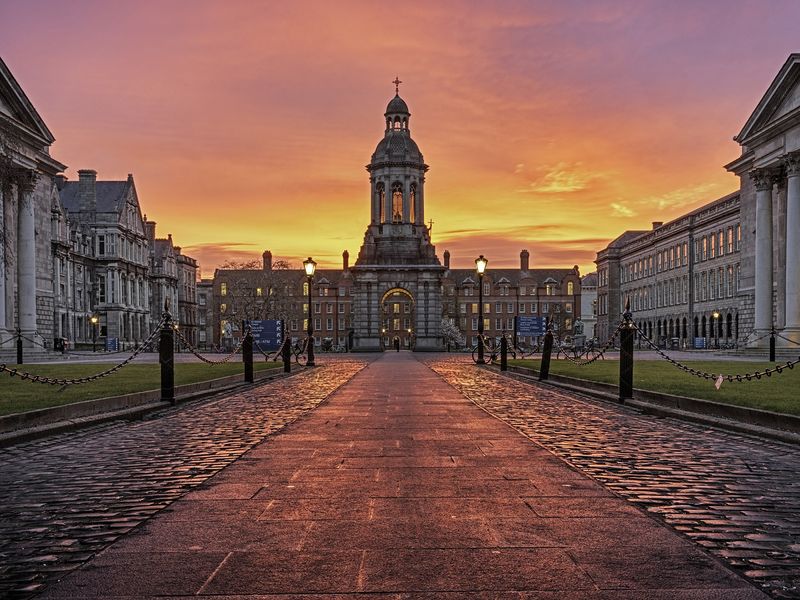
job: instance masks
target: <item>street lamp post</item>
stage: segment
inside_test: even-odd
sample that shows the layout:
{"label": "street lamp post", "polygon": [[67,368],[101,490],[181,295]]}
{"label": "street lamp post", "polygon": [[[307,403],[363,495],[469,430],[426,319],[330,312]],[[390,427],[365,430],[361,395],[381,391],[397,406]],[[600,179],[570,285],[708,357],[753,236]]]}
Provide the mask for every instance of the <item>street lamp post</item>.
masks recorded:
{"label": "street lamp post", "polygon": [[96,315],[91,315],[90,320],[92,327],[92,352],[96,352],[97,327],[99,322],[99,317]]}
{"label": "street lamp post", "polygon": [[713,325],[714,330],[715,346],[716,349],[719,349],[719,336],[718,338],[719,330],[719,323],[720,313],[717,311],[715,311],[711,314],[714,320]]}
{"label": "street lamp post", "polygon": [[305,272],[307,277],[308,287],[308,315],[307,332],[308,338],[307,342],[308,348],[308,355],[307,366],[315,366],[314,355],[314,342],[313,333],[312,310],[311,299],[312,301],[312,294],[311,290],[312,286],[312,282],[316,267],[316,263],[310,256],[309,258],[303,262]]}
{"label": "street lamp post", "polygon": [[483,305],[483,279],[488,262],[488,260],[482,255],[475,259],[476,268],[479,278],[479,311],[478,334],[478,364],[485,364],[484,353],[484,343],[483,338],[484,328]]}

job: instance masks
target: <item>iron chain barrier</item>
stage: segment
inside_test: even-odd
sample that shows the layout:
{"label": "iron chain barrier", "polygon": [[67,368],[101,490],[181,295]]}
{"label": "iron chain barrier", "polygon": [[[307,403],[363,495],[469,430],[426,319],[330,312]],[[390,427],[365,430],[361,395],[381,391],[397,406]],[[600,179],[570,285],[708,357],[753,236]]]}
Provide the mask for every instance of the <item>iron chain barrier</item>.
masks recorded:
{"label": "iron chain barrier", "polygon": [[0,364],[0,372],[8,373],[10,377],[19,376],[21,380],[25,380],[34,383],[38,383],[61,386],[60,391],[71,385],[75,385],[89,383],[108,376],[116,372],[130,363],[140,354],[146,350],[160,332],[164,321],[163,319],[156,327],[145,341],[134,350],[128,358],[114,366],[97,374],[78,378],[55,378],[35,374],[15,368],[8,367],[6,364]]}
{"label": "iron chain barrier", "polygon": [[208,359],[199,352],[183,334],[179,329],[174,329],[175,334],[179,340],[188,351],[203,362],[210,365],[218,365],[227,363],[237,355],[241,350],[247,337],[250,336],[250,330],[248,326],[245,331],[238,344],[228,355],[219,360]]}
{"label": "iron chain barrier", "polygon": [[766,369],[762,371],[756,371],[751,373],[739,374],[733,374],[711,373],[692,368],[672,358],[663,351],[640,329],[635,327],[639,334],[646,344],[662,358],[677,368],[693,376],[707,380],[711,380],[716,382],[718,388],[722,381],[735,382],[742,382],[755,380],[759,380],[763,377],[770,377],[775,373],[780,374],[786,369],[793,369],[796,364],[800,363],[800,357],[796,360],[789,360],[785,364]]}

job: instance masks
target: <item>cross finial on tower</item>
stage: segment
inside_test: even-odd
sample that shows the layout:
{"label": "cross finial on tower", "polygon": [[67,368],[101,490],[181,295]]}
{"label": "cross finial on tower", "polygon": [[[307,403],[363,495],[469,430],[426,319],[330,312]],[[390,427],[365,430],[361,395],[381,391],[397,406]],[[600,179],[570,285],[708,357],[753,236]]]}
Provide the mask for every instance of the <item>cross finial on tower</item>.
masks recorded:
{"label": "cross finial on tower", "polygon": [[431,220],[429,220],[428,228],[429,234],[432,230],[432,227],[434,223],[431,218]]}
{"label": "cross finial on tower", "polygon": [[394,83],[396,87],[396,95],[399,95],[399,84],[403,82],[400,79],[399,81],[399,76],[396,76],[396,79],[391,83]]}

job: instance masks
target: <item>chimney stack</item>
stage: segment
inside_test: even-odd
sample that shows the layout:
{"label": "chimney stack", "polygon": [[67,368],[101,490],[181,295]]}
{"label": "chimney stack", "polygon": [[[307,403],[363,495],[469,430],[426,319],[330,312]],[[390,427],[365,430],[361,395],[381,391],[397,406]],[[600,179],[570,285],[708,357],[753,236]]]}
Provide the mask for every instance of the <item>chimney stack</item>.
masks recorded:
{"label": "chimney stack", "polygon": [[96,183],[97,171],[89,169],[78,170],[79,178],[79,207],[82,212],[96,212]]}
{"label": "chimney stack", "polygon": [[450,254],[449,250],[445,250],[443,255],[444,261],[444,266],[446,269],[450,269]]}
{"label": "chimney stack", "polygon": [[343,263],[342,261],[343,266],[343,270],[346,271],[349,269],[349,251],[345,250],[342,255]]}
{"label": "chimney stack", "polygon": [[151,246],[154,244],[156,228],[156,221],[150,221],[146,220],[146,215],[145,217],[145,232]]}
{"label": "chimney stack", "polygon": [[55,176],[56,185],[58,190],[61,191],[63,188],[67,180],[67,177],[63,174],[59,174]]}
{"label": "chimney stack", "polygon": [[652,229],[654,230],[662,226],[663,224],[663,222],[659,221],[653,221],[652,224]]}
{"label": "chimney stack", "polygon": [[263,271],[267,272],[272,270],[273,263],[272,262],[272,254],[270,250],[265,250],[262,255]]}
{"label": "chimney stack", "polygon": [[530,255],[527,249],[523,249],[520,253],[520,269],[523,271],[529,271],[529,259]]}

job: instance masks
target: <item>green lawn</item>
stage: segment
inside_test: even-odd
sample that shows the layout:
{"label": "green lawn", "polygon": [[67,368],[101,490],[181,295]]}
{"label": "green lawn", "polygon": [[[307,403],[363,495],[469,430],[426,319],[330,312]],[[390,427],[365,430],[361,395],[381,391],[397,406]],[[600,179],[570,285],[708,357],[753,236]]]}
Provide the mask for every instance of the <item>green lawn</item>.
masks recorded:
{"label": "green lawn", "polygon": [[[723,382],[720,390],[715,389],[713,381],[698,378],[682,371],[663,360],[637,360],[634,366],[634,388],[756,408],[790,414],[800,415],[800,364],[791,370],[786,369],[781,373],[748,382]],[[589,365],[579,366],[565,360],[552,360],[550,373],[618,385],[619,378],[619,361],[601,360]],[[763,370],[776,365],[765,362],[703,361],[686,361],[686,365],[701,371],[734,375]],[[540,360],[508,360],[509,364],[539,370]]]}
{"label": "green lawn", "polygon": [[[70,386],[59,392],[59,387],[22,380],[18,377],[11,377],[6,373],[0,373],[0,415],[72,403],[90,399],[114,396],[160,388],[160,364],[131,364],[111,375],[89,383]],[[177,363],[175,367],[175,382],[176,386],[243,373],[243,365],[240,361],[212,366],[199,363]],[[61,364],[24,365],[21,369],[34,374],[60,378],[75,378],[95,374],[111,368],[111,364]],[[282,363],[268,363],[255,361],[253,369],[258,370],[282,368]]]}

